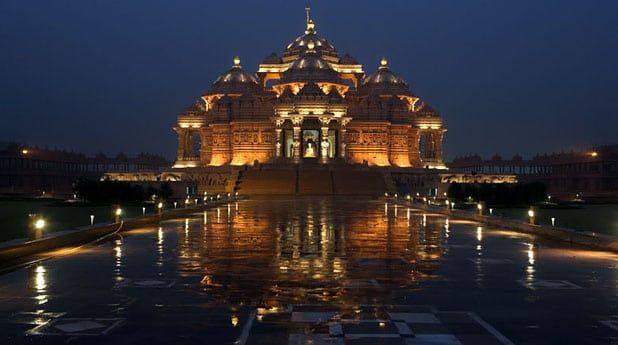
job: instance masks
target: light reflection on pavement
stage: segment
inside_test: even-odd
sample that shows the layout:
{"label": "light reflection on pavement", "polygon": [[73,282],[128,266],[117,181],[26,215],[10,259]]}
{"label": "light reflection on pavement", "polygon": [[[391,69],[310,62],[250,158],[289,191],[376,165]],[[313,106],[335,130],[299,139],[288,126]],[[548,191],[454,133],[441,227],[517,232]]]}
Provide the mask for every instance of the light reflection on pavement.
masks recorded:
{"label": "light reflection on pavement", "polygon": [[164,222],[161,226],[133,231],[105,243],[59,259],[46,261],[0,276],[0,342],[13,344],[110,344],[210,343],[215,344],[347,344],[390,340],[389,344],[428,344],[439,341],[445,344],[523,344],[544,343],[607,344],[616,341],[618,325],[618,256],[569,246],[502,229],[492,228],[369,199],[251,199],[212,209],[191,218]]}

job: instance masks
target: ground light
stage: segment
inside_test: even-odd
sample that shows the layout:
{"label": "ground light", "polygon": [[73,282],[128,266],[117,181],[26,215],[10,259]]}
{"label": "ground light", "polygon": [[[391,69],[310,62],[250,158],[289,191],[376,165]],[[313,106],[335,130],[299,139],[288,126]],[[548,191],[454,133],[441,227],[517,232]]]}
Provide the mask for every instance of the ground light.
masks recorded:
{"label": "ground light", "polygon": [[535,213],[533,209],[529,209],[528,211],[528,215],[530,224],[534,224]]}
{"label": "ground light", "polygon": [[43,236],[43,232],[46,226],[46,221],[41,215],[35,214],[31,214],[30,216],[33,220],[31,224],[30,240],[34,240],[41,239]]}
{"label": "ground light", "polygon": [[115,211],[115,221],[116,223],[120,222],[120,221],[123,211],[121,208],[117,208]]}
{"label": "ground light", "polygon": [[35,229],[39,230],[43,230],[46,224],[45,220],[41,218],[40,218],[36,220],[34,224],[35,228]]}

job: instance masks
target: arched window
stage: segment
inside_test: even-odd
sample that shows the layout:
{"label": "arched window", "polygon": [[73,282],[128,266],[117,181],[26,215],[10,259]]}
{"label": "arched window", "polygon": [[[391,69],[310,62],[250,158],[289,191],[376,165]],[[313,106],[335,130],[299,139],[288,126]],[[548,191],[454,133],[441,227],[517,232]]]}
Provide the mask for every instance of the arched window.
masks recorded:
{"label": "arched window", "polygon": [[431,157],[430,142],[430,134],[428,133],[424,133],[420,135],[419,140],[419,148],[420,158],[423,160],[434,157]]}
{"label": "arched window", "polygon": [[192,132],[190,136],[190,156],[193,157],[198,157],[200,156],[201,146],[201,137],[199,132]]}

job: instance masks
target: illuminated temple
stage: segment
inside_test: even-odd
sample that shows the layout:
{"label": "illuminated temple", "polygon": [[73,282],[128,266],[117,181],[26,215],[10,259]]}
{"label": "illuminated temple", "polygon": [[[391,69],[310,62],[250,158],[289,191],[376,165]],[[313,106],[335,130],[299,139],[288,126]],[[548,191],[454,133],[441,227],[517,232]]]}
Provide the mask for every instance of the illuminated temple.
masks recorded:
{"label": "illuminated temple", "polygon": [[318,35],[315,24],[307,12],[306,31],[287,46],[281,55],[274,53],[264,59],[254,75],[242,67],[240,58],[235,57],[231,68],[216,79],[209,91],[204,94],[190,107],[179,115],[175,130],[178,137],[178,152],[174,168],[191,168],[248,165],[283,162],[297,163],[309,160],[325,163],[338,162],[379,166],[443,169],[442,144],[445,129],[440,115],[411,91],[409,85],[391,69],[385,57],[380,61],[376,71],[366,74],[363,66],[349,54],[341,55],[329,41]]}

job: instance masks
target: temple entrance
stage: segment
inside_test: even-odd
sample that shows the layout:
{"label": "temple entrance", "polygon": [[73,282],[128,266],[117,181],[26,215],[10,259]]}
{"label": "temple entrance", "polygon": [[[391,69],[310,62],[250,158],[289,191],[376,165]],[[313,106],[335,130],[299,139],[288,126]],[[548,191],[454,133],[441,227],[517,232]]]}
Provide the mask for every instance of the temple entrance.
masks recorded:
{"label": "temple entrance", "polygon": [[[300,158],[322,158],[326,157],[330,159],[336,158],[339,152],[338,145],[339,141],[337,129],[329,129],[325,137],[320,129],[306,128],[302,128],[299,136],[300,146]],[[282,129],[280,141],[282,143],[281,148],[281,156],[290,159],[294,158],[294,133],[293,129]]]}

